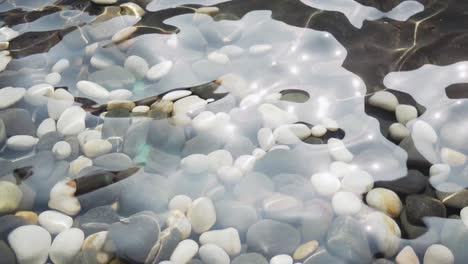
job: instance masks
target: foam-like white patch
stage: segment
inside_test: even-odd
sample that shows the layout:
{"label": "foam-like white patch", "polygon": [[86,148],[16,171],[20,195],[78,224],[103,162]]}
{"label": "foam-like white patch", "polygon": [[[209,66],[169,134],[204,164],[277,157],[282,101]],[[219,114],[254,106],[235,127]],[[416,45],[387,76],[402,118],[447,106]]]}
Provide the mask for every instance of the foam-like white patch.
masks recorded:
{"label": "foam-like white patch", "polygon": [[424,6],[418,2],[414,1],[404,1],[390,11],[388,12],[383,12],[373,7],[365,6],[353,0],[300,0],[305,4],[315,8],[330,11],[337,11],[343,13],[348,19],[352,25],[358,28],[361,28],[365,20],[372,21],[386,17],[400,21],[405,21],[412,16],[424,10]]}

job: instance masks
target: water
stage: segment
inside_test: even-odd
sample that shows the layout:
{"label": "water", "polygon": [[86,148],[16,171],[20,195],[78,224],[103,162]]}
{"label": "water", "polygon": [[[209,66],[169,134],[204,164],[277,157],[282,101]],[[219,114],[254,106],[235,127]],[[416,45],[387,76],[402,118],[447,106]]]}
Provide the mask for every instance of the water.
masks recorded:
{"label": "water", "polygon": [[[116,258],[125,263],[157,263],[170,258],[173,263],[184,263],[162,237],[145,229],[141,218],[148,218],[172,236],[174,228],[184,233],[177,241],[190,238],[205,244],[199,233],[235,226],[244,252],[259,252],[268,260],[278,254],[290,255],[305,263],[368,263],[379,258],[394,260],[403,247],[410,245],[421,260],[430,261],[432,252],[449,262],[464,263],[467,257],[462,247],[468,236],[464,208],[468,204],[466,172],[465,103],[464,83],[467,78],[463,25],[465,4],[452,1],[393,1],[313,0],[261,1],[122,1],[108,6],[94,4],[90,1],[11,1],[0,2],[0,41],[5,47],[0,56],[1,87],[24,87],[26,95],[9,104],[12,95],[5,93],[6,109],[0,110],[6,129],[0,156],[5,165],[0,180],[15,182],[22,194],[22,202],[0,214],[9,215],[21,211],[57,210],[73,217],[75,227],[83,230],[88,237],[100,231],[115,248],[106,250],[98,246],[85,246],[61,262],[53,252],[48,259],[56,263],[96,263],[96,251],[107,260]],[[394,215],[379,213],[368,196],[370,189],[383,187],[396,191],[396,201],[383,200],[386,206],[402,206]],[[390,92],[405,106],[389,111],[369,102],[370,97],[382,90]],[[24,108],[30,115],[32,129],[14,128],[6,112]],[[78,220],[90,210],[110,210],[118,217],[108,223],[94,215],[85,225]],[[318,241],[319,249],[305,258],[298,258],[295,249],[310,240]],[[223,208],[231,203],[252,212],[252,220],[242,213],[229,224],[222,220],[237,210]],[[174,212],[174,198],[189,196],[190,212]],[[192,255],[186,252],[181,257],[201,259],[208,264],[213,250],[207,249]],[[210,206],[195,207],[206,202],[206,197],[215,204],[216,220],[210,218]],[[276,228],[268,229],[270,219],[287,225],[291,232]],[[48,249],[34,255],[35,263],[45,263]],[[140,231],[125,225],[125,217],[143,225]],[[11,237],[5,236],[21,264],[21,254]],[[292,239],[277,249],[269,240],[282,241],[282,235]],[[240,250],[224,248],[233,264]],[[392,132],[399,121],[405,136],[398,138]],[[260,225],[264,225],[271,237],[259,236]],[[66,142],[70,152],[54,145],[57,141]],[[444,245],[442,252],[428,246],[435,244]],[[31,137],[13,139],[23,133]],[[401,110],[411,120],[399,116]],[[205,221],[206,228],[200,227],[199,221]],[[421,206],[414,206],[413,196]],[[300,241],[293,240],[297,231]]]}

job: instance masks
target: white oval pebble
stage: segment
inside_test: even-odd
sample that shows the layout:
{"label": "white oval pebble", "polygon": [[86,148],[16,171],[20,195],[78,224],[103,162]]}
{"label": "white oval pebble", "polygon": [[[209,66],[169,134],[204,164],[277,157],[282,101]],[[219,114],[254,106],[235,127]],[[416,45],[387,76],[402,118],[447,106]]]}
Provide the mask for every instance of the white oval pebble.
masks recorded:
{"label": "white oval pebble", "polygon": [[193,154],[188,156],[181,160],[181,168],[187,172],[196,174],[204,172],[208,170],[210,166],[210,161],[206,155],[200,154]]}
{"label": "white oval pebble", "polygon": [[330,138],[327,142],[328,149],[330,154],[334,160],[346,162],[351,162],[353,158],[353,154],[349,151],[341,140],[334,138]]}
{"label": "white oval pebble", "polygon": [[227,184],[234,184],[240,181],[240,180],[243,176],[243,172],[238,168],[233,166],[224,166],[220,168],[217,171],[219,179],[223,182]]}
{"label": "white oval pebble", "polygon": [[73,224],[73,219],[67,215],[64,214],[56,211],[54,211],[48,210],[50,211],[45,211],[40,214],[39,214],[38,218],[39,224],[52,234],[57,234],[71,228]]}
{"label": "white oval pebble", "polygon": [[111,5],[117,3],[118,0],[92,0],[92,2],[96,4]]}
{"label": "white oval pebble", "polygon": [[442,162],[447,164],[451,166],[460,166],[466,163],[467,157],[462,153],[449,148],[442,148],[440,152],[441,160]]}
{"label": "white oval pebble", "polygon": [[53,72],[45,76],[45,82],[51,85],[55,86],[59,84],[62,78],[61,74],[56,72]]}
{"label": "white oval pebble", "polygon": [[362,202],[361,199],[351,192],[338,192],[333,196],[332,201],[332,207],[336,215],[353,215],[359,212],[362,206]]}
{"label": "white oval pebble", "polygon": [[187,96],[191,95],[193,93],[189,90],[176,90],[165,94],[162,98],[162,100],[165,100],[174,101]]}
{"label": "white oval pebble", "polygon": [[61,73],[67,69],[69,67],[70,63],[68,59],[67,59],[64,58],[59,60],[53,65],[52,70],[52,71],[57,73]]}
{"label": "white oval pebble", "polygon": [[17,151],[24,151],[32,149],[37,143],[40,139],[27,135],[16,135],[7,139],[6,144],[9,149]]}
{"label": "white oval pebble", "polygon": [[150,109],[150,107],[145,105],[139,105],[141,106],[137,106],[132,109],[132,113],[145,113],[149,111]]}
{"label": "white oval pebble", "polygon": [[26,93],[26,90],[23,88],[6,87],[0,89],[0,109],[3,109],[8,107],[16,103],[22,99]]}
{"label": "white oval pebble", "polygon": [[61,133],[66,136],[79,134],[81,131],[85,130],[85,123],[86,113],[81,107],[77,106],[72,106],[64,111],[60,116],[57,123],[57,130]]}
{"label": "white oval pebble", "polygon": [[146,78],[149,80],[154,81],[159,80],[168,74],[171,70],[173,66],[173,62],[171,61],[164,61],[162,62],[157,64],[151,67],[146,74]]}
{"label": "white oval pebble", "polygon": [[55,120],[51,118],[47,118],[42,121],[38,127],[36,133],[36,135],[40,138],[44,135],[50,132],[55,132],[57,129]]}
{"label": "white oval pebble", "polygon": [[80,252],[84,239],[84,235],[83,231],[77,228],[73,228],[62,232],[56,236],[52,243],[49,254],[50,258],[54,264],[65,264],[72,263],[76,255]]}
{"label": "white oval pebble", "polygon": [[33,225],[27,225],[16,228],[8,235],[8,242],[15,253],[17,260],[19,264],[42,264],[46,263],[48,256],[49,251],[51,244],[51,235],[43,228],[39,226]]}
{"label": "white oval pebble", "polygon": [[398,122],[405,125],[407,123],[411,120],[416,119],[418,115],[417,110],[414,106],[401,104],[396,106],[395,111],[396,118]]}
{"label": "white oval pebble", "polygon": [[60,141],[53,145],[52,152],[54,154],[57,159],[65,159],[69,157],[71,153],[72,150],[70,145],[68,142],[64,141]]}
{"label": "white oval pebble", "polygon": [[101,139],[95,139],[88,141],[84,144],[83,151],[86,156],[90,158],[94,158],[108,153],[112,150],[112,145],[109,141]]}
{"label": "white oval pebble", "polygon": [[426,251],[424,255],[424,264],[452,264],[455,262],[455,258],[453,254],[450,249],[445,246],[438,244],[434,244],[430,246],[429,246]]}
{"label": "white oval pebble", "polygon": [[141,57],[134,55],[132,55],[127,58],[124,63],[124,68],[131,73],[136,77],[140,79],[144,77],[148,71],[149,70],[149,66],[146,60]]}
{"label": "white oval pebble", "polygon": [[449,177],[451,171],[451,167],[447,164],[435,164],[430,167],[430,171],[429,172],[430,176],[429,180],[431,184],[435,187],[437,185],[446,181]]}
{"label": "white oval pebble", "polygon": [[235,160],[234,165],[234,166],[238,168],[244,173],[245,173],[252,170],[255,165],[256,159],[256,157],[251,155],[241,155]]}
{"label": "white oval pebble", "polygon": [[109,94],[109,100],[126,100],[132,97],[133,96],[133,92],[126,89],[115,89],[117,90],[112,90]]}
{"label": "white oval pebble", "polygon": [[275,144],[275,138],[271,129],[272,128],[262,128],[258,131],[257,136],[257,137],[259,144],[259,146],[266,151],[270,150]]}
{"label": "white oval pebble", "polygon": [[277,255],[272,258],[271,257],[270,264],[293,264],[293,259],[292,257],[288,255],[283,254],[281,255]]}
{"label": "white oval pebble", "polygon": [[384,109],[388,111],[395,111],[395,109],[399,102],[398,101],[397,97],[393,94],[389,92],[385,91],[379,91],[375,93],[369,98],[369,103],[370,105]]}
{"label": "white oval pebble", "polygon": [[48,97],[52,96],[54,93],[54,88],[52,85],[48,84],[39,84],[31,86],[28,90],[27,90],[25,95],[24,98],[26,102],[32,105],[36,106],[46,104],[48,100],[47,96]]}
{"label": "white oval pebble", "polygon": [[54,185],[50,192],[50,198],[48,204],[49,208],[57,210],[69,215],[74,215],[78,214],[81,209],[80,201],[74,195],[76,191],[76,186],[70,186],[68,183],[70,179],[66,179],[59,182]]}
{"label": "white oval pebble", "polygon": [[171,263],[176,264],[185,264],[189,262],[197,253],[199,248],[198,244],[195,241],[188,239],[180,242],[175,249],[172,254],[170,258]]}
{"label": "white oval pebble", "polygon": [[397,194],[391,190],[383,188],[375,188],[368,192],[366,196],[366,201],[369,206],[378,210],[388,215],[393,218],[395,218],[399,216],[402,210],[403,206],[401,201]]}
{"label": "white oval pebble", "polygon": [[405,246],[398,254],[396,257],[395,262],[396,260],[396,264],[420,264],[419,259],[418,257],[411,246]]}
{"label": "white oval pebble", "polygon": [[327,130],[324,126],[320,125],[316,125],[311,128],[311,132],[312,136],[317,137],[321,137],[326,134]]}
{"label": "white oval pebble", "polygon": [[468,229],[468,206],[466,207],[464,207],[460,212],[460,217],[463,222]]}
{"label": "white oval pebble", "polygon": [[210,167],[212,171],[217,172],[218,169],[224,166],[229,166],[233,164],[233,158],[230,152],[224,149],[220,149],[222,150],[217,150],[212,152],[208,154],[208,158],[210,159]]}
{"label": "white oval pebble", "polygon": [[204,232],[208,230],[215,224],[216,220],[216,213],[215,208],[212,202],[209,198],[203,197],[194,200],[188,209],[187,213],[187,217],[191,223],[194,232],[199,234]]}
{"label": "white oval pebble", "polygon": [[267,44],[257,44],[259,45],[254,45],[250,47],[249,48],[249,53],[255,55],[262,55],[268,53],[272,48],[272,46]]}
{"label": "white oval pebble", "polygon": [[69,173],[73,176],[74,176],[78,175],[81,170],[87,167],[93,166],[91,165],[93,164],[92,160],[86,157],[82,156],[81,156],[70,162],[70,164]]}
{"label": "white oval pebble", "polygon": [[171,210],[178,210],[183,213],[186,213],[192,202],[192,199],[189,197],[185,195],[175,195],[170,201],[168,205],[168,208]]}
{"label": "white oval pebble", "polygon": [[220,247],[216,245],[212,244],[208,244],[201,246],[198,253],[202,261],[207,264],[228,264],[230,263],[230,259],[227,253]]}
{"label": "white oval pebble", "polygon": [[241,251],[241,243],[238,231],[234,228],[226,228],[226,229],[207,231],[200,235],[199,241],[201,245],[210,244],[214,244],[224,249],[228,255],[233,256],[238,255]]}
{"label": "white oval pebble", "polygon": [[204,111],[200,113],[192,120],[192,126],[195,130],[199,132],[208,130],[213,128],[213,127],[216,123],[216,115],[212,112],[208,111]]}
{"label": "white oval pebble", "polygon": [[85,95],[93,98],[100,99],[105,99],[109,98],[110,94],[109,91],[100,85],[96,83],[88,81],[82,80],[83,81],[79,81],[76,85],[79,91],[83,93]]}
{"label": "white oval pebble", "polygon": [[209,61],[219,64],[225,64],[229,63],[230,60],[228,56],[222,53],[214,51],[214,52],[209,53],[207,58],[208,58]]}
{"label": "white oval pebble", "polygon": [[312,174],[311,181],[313,186],[317,193],[324,196],[330,196],[334,194],[340,189],[341,185],[339,179],[333,174],[325,172],[320,172],[322,173],[317,173],[313,175]]}
{"label": "white oval pebble", "polygon": [[115,44],[116,43],[120,42],[130,37],[137,29],[137,27],[132,26],[121,29],[112,36],[112,40]]}

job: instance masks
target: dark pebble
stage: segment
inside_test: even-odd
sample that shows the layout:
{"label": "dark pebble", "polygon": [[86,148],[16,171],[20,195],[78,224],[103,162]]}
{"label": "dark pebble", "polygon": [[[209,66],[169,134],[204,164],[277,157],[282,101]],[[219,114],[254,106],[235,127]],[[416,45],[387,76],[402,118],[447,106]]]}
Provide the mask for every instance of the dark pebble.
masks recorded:
{"label": "dark pebble", "polygon": [[16,262],[16,258],[14,253],[7,243],[2,240],[0,240],[0,264],[15,264]]}
{"label": "dark pebble", "polygon": [[404,195],[415,194],[423,192],[426,188],[428,180],[426,176],[424,176],[421,172],[414,170],[409,170],[407,176],[391,181],[378,181],[374,183],[374,187],[379,187],[388,189],[393,191],[399,194]]}
{"label": "dark pebble", "polygon": [[416,225],[424,225],[423,218],[426,217],[439,217],[446,218],[446,208],[444,204],[440,201],[431,197],[423,195],[409,195],[406,199],[405,205],[406,215],[409,223]]}
{"label": "dark pebble", "polygon": [[36,129],[32,120],[31,115],[27,110],[18,108],[11,108],[4,110],[0,111],[0,118],[3,122],[6,128],[6,133],[8,137],[15,135],[29,135],[34,136]]}
{"label": "dark pebble", "polygon": [[268,262],[265,257],[257,253],[245,253],[247,254],[242,254],[236,257],[232,260],[231,264],[268,264]]}

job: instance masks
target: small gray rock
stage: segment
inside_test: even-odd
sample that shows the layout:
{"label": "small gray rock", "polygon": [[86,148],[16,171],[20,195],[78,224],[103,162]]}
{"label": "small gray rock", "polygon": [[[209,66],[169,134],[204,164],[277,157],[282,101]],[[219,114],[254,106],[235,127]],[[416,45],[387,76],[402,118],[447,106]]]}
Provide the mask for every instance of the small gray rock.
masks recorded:
{"label": "small gray rock", "polygon": [[15,135],[29,135],[34,136],[36,129],[32,120],[31,114],[27,110],[18,108],[12,108],[0,111],[0,119],[3,120],[4,124],[6,128],[6,133],[8,137]]}
{"label": "small gray rock", "polygon": [[119,171],[127,169],[131,167],[132,167],[132,160],[126,154],[122,153],[110,153],[98,157],[93,160],[93,165],[96,166],[101,167],[108,170],[115,171]]}
{"label": "small gray rock", "polygon": [[215,204],[217,219],[216,225],[221,228],[225,228],[232,227],[238,230],[240,234],[245,234],[250,226],[256,222],[258,218],[255,208],[247,204],[242,203],[234,200],[221,200]]}
{"label": "small gray rock", "polygon": [[240,181],[234,188],[234,194],[239,200],[247,203],[251,203],[259,201],[265,198],[274,191],[274,184],[270,178],[261,173],[255,172],[251,172],[244,176]]}
{"label": "small gray rock", "polygon": [[0,264],[12,264],[16,263],[16,258],[14,253],[10,247],[9,248],[8,244],[1,240],[0,241]]}
{"label": "small gray rock", "polygon": [[256,253],[245,253],[247,254],[242,254],[233,259],[234,260],[230,263],[233,264],[268,264],[268,262],[266,258],[260,254]]}

